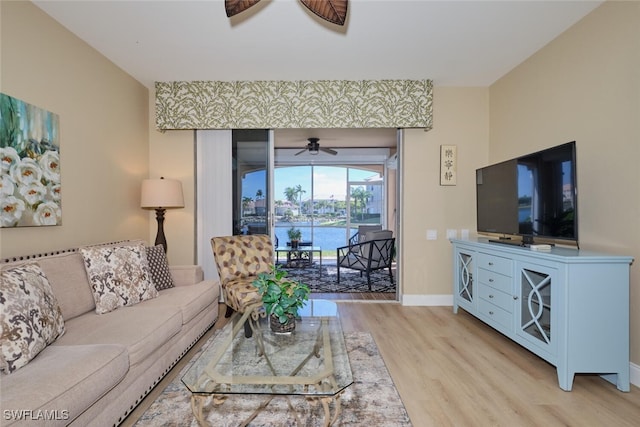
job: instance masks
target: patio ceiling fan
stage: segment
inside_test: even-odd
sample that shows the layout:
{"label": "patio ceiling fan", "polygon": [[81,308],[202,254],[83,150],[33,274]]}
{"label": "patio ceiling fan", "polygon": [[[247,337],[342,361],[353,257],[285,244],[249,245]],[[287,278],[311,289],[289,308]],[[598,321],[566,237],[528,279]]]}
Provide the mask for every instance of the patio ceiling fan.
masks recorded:
{"label": "patio ceiling fan", "polygon": [[309,152],[309,154],[313,155],[317,155],[321,151],[328,154],[334,155],[339,154],[334,149],[320,147],[319,138],[308,138],[309,143],[306,146],[306,148],[296,153],[295,156],[299,155],[305,152]]}

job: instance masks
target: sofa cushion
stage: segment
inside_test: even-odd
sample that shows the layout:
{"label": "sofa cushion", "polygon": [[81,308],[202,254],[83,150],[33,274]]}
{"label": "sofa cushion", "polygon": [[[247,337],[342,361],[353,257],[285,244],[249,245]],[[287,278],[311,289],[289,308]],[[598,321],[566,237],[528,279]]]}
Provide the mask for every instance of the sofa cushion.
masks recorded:
{"label": "sofa cushion", "polygon": [[182,325],[187,324],[207,307],[219,299],[219,287],[217,281],[203,281],[193,285],[183,286],[164,290],[159,293],[159,297],[142,303],[141,305],[147,307],[163,307],[165,308],[176,307],[180,308],[182,315]]}
{"label": "sofa cushion", "polygon": [[182,324],[182,315],[180,309],[176,307],[146,307],[143,303],[134,306],[121,308],[112,312],[99,315],[94,312],[90,312],[70,320],[66,324],[66,333],[52,345],[64,345],[117,344],[125,346],[129,354],[130,364],[135,365],[144,359],[164,344],[181,330]]}
{"label": "sofa cushion", "polygon": [[80,249],[92,289],[96,307],[96,313],[101,314],[110,312],[120,307],[134,305],[144,300],[156,297],[158,292],[151,283],[145,248],[143,244],[135,245],[109,246],[86,247]]}
{"label": "sofa cushion", "polygon": [[[21,411],[32,410],[34,415],[41,411],[46,411],[50,414],[54,414],[60,425],[66,425],[109,391],[124,378],[130,367],[126,350],[123,346],[111,345],[62,346],[54,345],[46,348],[27,367],[3,378],[0,387],[2,415],[11,410]],[[4,418],[3,425],[10,422]]]}
{"label": "sofa cushion", "polygon": [[173,280],[170,272],[164,248],[162,245],[158,245],[150,247],[146,247],[146,254],[152,281],[154,286],[158,290],[173,288],[174,286]]}
{"label": "sofa cushion", "polygon": [[1,270],[0,305],[0,370],[10,374],[28,363],[49,344],[64,332],[64,322],[60,308],[49,283],[38,263],[27,263],[22,265],[6,268]]}
{"label": "sofa cushion", "polygon": [[95,303],[84,265],[83,258],[79,252],[71,252],[40,258],[39,257],[38,262],[48,279],[62,311],[63,317],[66,320],[95,309]]}

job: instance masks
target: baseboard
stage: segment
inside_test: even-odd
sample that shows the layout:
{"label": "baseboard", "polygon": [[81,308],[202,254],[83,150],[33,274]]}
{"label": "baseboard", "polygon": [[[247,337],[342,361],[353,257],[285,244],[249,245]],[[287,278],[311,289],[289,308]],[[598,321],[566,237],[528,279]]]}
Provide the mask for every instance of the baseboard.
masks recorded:
{"label": "baseboard", "polygon": [[453,294],[437,295],[406,295],[406,294],[402,296],[402,302],[401,300],[403,306],[453,306]]}
{"label": "baseboard", "polygon": [[635,363],[630,363],[630,383],[638,387],[640,387],[640,365],[634,364]]}
{"label": "baseboard", "polygon": [[[453,294],[448,295],[403,295],[401,301],[403,306],[453,306]],[[630,383],[635,386],[640,387],[640,365],[630,363]]]}

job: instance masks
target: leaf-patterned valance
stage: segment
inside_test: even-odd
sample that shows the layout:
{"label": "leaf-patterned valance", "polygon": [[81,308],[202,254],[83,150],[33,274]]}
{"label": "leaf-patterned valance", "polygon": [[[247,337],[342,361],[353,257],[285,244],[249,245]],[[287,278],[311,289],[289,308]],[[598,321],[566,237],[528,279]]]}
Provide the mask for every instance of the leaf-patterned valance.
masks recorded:
{"label": "leaf-patterned valance", "polygon": [[367,80],[359,81],[321,80],[317,81],[240,81],[234,82],[212,81],[178,82],[156,82],[156,125],[159,130],[180,129],[326,128],[432,128],[433,85],[431,80]]}

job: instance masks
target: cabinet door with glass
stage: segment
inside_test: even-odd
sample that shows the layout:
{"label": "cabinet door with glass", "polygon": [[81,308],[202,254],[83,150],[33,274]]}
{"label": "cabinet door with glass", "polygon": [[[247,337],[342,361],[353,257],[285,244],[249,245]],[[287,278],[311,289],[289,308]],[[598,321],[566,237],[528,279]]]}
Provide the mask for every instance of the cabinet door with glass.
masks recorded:
{"label": "cabinet door with glass", "polygon": [[516,294],[519,302],[516,306],[516,317],[517,321],[516,330],[517,335],[545,352],[548,359],[554,359],[556,354],[556,343],[558,339],[557,320],[558,311],[556,308],[558,304],[556,291],[559,287],[557,270],[546,266],[521,262],[517,264],[516,289]]}
{"label": "cabinet door with glass", "polygon": [[456,314],[459,306],[470,312],[475,313],[475,272],[476,254],[475,252],[464,248],[456,247],[455,251],[454,272],[454,311]]}

